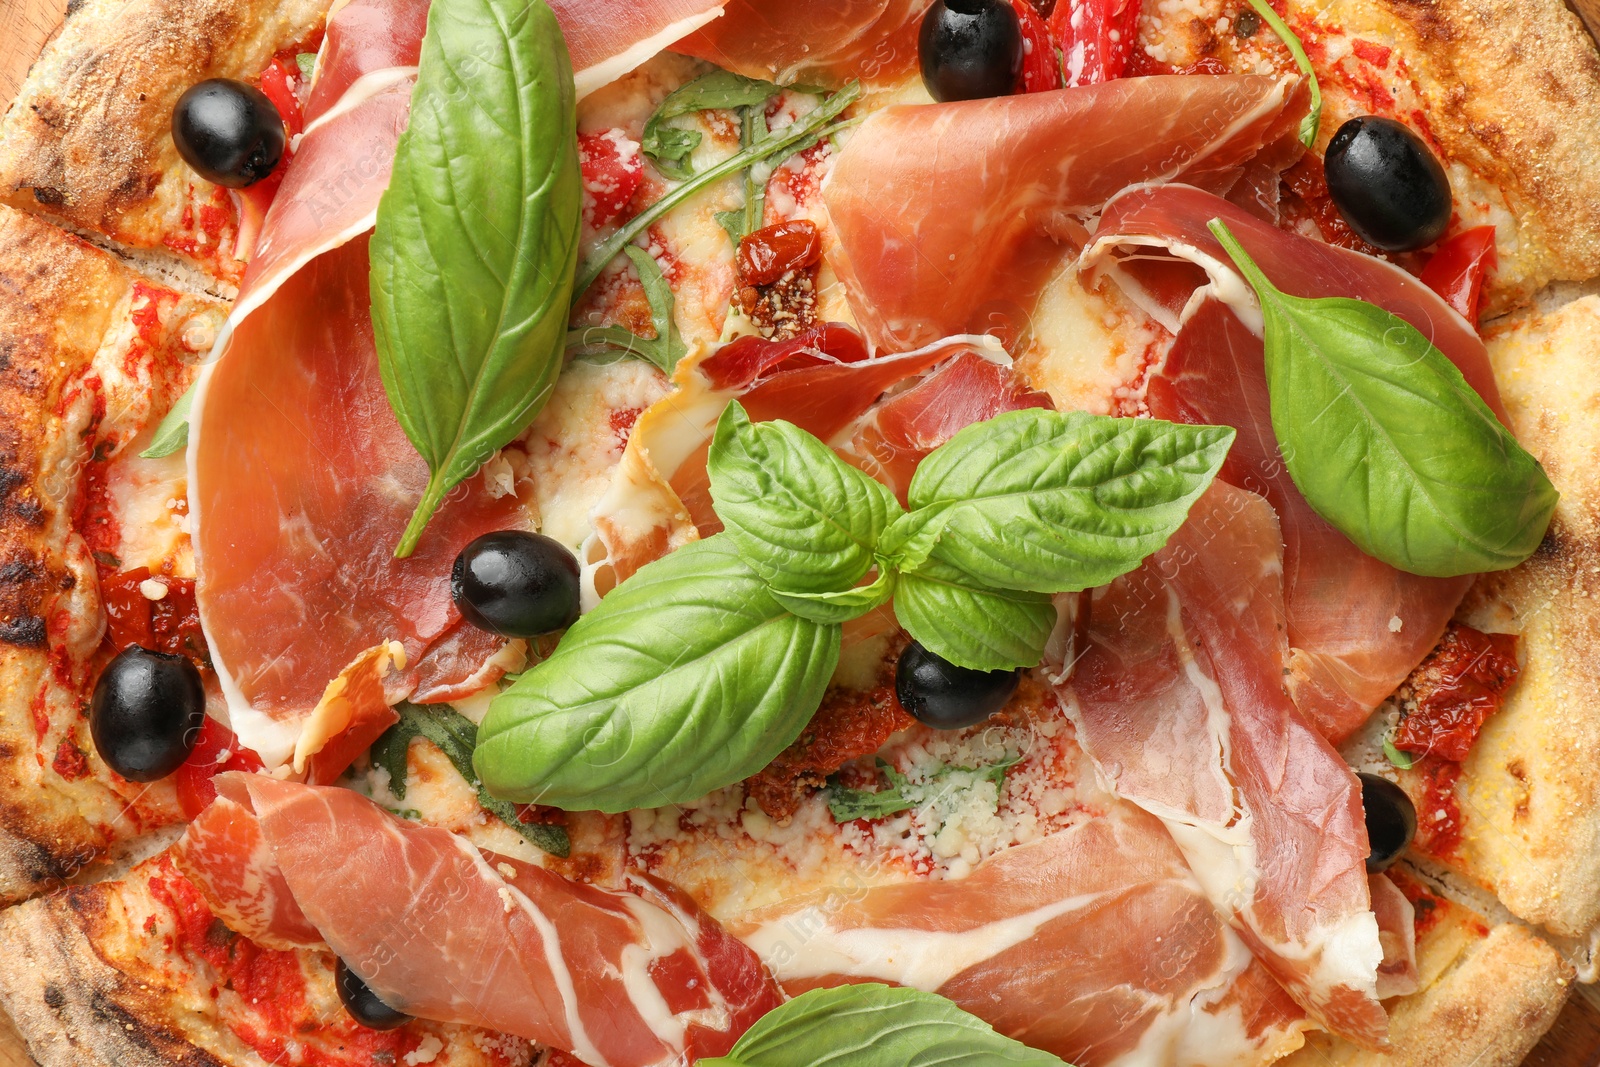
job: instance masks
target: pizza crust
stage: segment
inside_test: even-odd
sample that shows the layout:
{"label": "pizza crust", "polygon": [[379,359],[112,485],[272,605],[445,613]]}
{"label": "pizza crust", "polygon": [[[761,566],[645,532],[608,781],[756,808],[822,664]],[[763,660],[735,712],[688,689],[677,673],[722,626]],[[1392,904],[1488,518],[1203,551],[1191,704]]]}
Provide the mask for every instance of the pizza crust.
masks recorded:
{"label": "pizza crust", "polygon": [[[70,14],[59,36],[46,48],[0,126],[0,200],[23,209],[51,214],[70,226],[108,237],[136,249],[162,250],[165,237],[191,232],[195,213],[206,207],[234,214],[225,194],[193,173],[178,156],[170,135],[171,112],[178,98],[190,85],[210,77],[226,77],[254,82],[276,53],[310,39],[321,28],[327,0],[87,0],[69,7]],[[231,259],[231,230],[224,250],[211,245],[173,250],[222,282],[235,282],[243,266]]]}
{"label": "pizza crust", "polygon": [[[170,782],[147,789],[115,781],[94,752],[80,710],[87,695],[87,662],[100,642],[103,620],[95,562],[72,522],[97,418],[95,396],[81,382],[97,361],[117,357],[128,332],[139,277],[116,258],[44,222],[0,205],[0,828],[0,904],[21,898],[81,872],[110,842],[139,834],[177,816]],[[221,305],[207,298],[175,297],[152,357],[174,365],[182,358],[181,333],[196,316],[221,315]],[[120,401],[111,382],[100,395],[116,407],[98,417],[101,426],[159,418],[149,395]]]}

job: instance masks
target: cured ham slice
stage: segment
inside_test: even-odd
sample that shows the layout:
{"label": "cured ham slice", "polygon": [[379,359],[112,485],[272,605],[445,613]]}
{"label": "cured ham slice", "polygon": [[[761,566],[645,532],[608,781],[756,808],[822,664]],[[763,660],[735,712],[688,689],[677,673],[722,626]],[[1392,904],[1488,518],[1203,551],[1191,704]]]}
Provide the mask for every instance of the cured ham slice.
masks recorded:
{"label": "cured ham slice", "polygon": [[550,5],[561,27],[571,56],[578,99],[638,67],[694,30],[719,19],[726,9],[714,0],[551,0]]}
{"label": "cured ham slice", "polygon": [[879,981],[939,992],[1007,1034],[1082,1067],[1135,1063],[1243,1065],[1268,1062],[1300,1045],[1304,1017],[1219,918],[1161,823],[1134,807],[1112,800],[1107,814],[991,857],[964,878],[810,894],[739,918],[730,927],[757,951],[791,995],[813,987]]}
{"label": "cured ham slice", "polygon": [[1282,465],[1271,423],[1261,341],[1244,322],[1259,323],[1259,311],[1204,226],[1210,218],[1222,216],[1274,283],[1297,296],[1348,295],[1384,306],[1427,334],[1498,413],[1502,404],[1477,332],[1430,290],[1396,268],[1370,257],[1284,233],[1200,190],[1172,186],[1129,193],[1110,203],[1084,264],[1106,266],[1179,335],[1162,369],[1149,380],[1146,399],[1153,415],[1170,420],[1231,425],[1239,431],[1222,477],[1268,497],[1282,524],[1291,691],[1300,709],[1334,742],[1353,732],[1435,645],[1471,580],[1412,576],[1367,556],[1310,508]]}
{"label": "cured ham slice", "polygon": [[1388,1020],[1375,991],[1383,953],[1370,902],[1365,860],[1368,849],[1359,782],[1335,750],[1303,719],[1282,687],[1284,644],[1279,528],[1269,504],[1255,494],[1218,482],[1196,503],[1181,531],[1140,569],[1092,598],[1087,629],[1064,700],[1079,728],[1078,739],[1115,792],[1162,819],[1213,903],[1289,993],[1319,1023],[1366,1046],[1384,1047]]}
{"label": "cured ham slice", "polygon": [[[258,775],[225,775],[221,814],[204,813],[175,848],[175,860],[219,915],[244,920],[243,934],[303,944],[307,926],[387,1003],[416,1016],[507,1031],[571,1053],[594,1067],[644,1067],[724,1054],[741,1033],[782,998],[754,954],[671,886],[646,881],[639,894],[603,890],[506,857],[483,853],[446,830],[403,822],[351,790],[305,786]],[[263,885],[276,901],[286,891],[292,905],[256,906]]]}
{"label": "cured ham slice", "polygon": [[841,247],[833,260],[857,318],[873,344],[899,351],[981,327],[998,308],[1025,315],[1063,254],[1062,243],[1083,244],[1083,220],[1128,184],[1178,178],[1223,191],[1237,180],[1241,166],[1264,148],[1292,138],[1305,106],[1305,88],[1295,80],[1253,76],[1159,76],[1004,98],[883,109],[867,120],[838,157],[823,194]]}
{"label": "cured ham slice", "polygon": [[932,0],[836,0],[826,4],[797,0],[724,0],[725,15],[674,46],[672,50],[702,58],[744,75],[778,82],[838,85],[853,78],[890,80],[916,68],[918,56],[917,36],[921,19]]}

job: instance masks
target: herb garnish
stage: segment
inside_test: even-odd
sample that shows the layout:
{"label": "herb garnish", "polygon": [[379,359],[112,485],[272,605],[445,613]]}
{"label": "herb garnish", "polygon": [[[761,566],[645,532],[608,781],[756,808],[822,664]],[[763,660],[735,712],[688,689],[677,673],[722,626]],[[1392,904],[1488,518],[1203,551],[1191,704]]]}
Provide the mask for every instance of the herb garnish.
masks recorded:
{"label": "herb garnish", "polygon": [[392,179],[380,202],[370,247],[372,316],[383,384],[400,425],[428,464],[431,478],[395,553],[409,556],[444,495],[529,425],[547,400],[562,363],[579,236],[582,189],[576,145],[575,97],[570,58],[558,23],[544,0],[458,0],[430,8],[408,127],[398,141]]}
{"label": "herb garnish", "polygon": [[492,796],[473,772],[472,755],[479,729],[472,721],[447,706],[424,707],[403,702],[395,708],[401,718],[371,746],[370,755],[374,763],[388,771],[390,792],[399,800],[405,800],[408,783],[407,754],[412,740],[420,736],[434,744],[477,792],[479,805],[533,844],[550,854],[564,858],[570,854],[570,840],[565,826],[522,822],[513,804]]}
{"label": "herb garnish", "polygon": [[749,78],[724,70],[716,70],[687,83],[667,96],[647,121],[641,137],[641,149],[663,175],[674,180],[684,180],[694,175],[688,159],[703,139],[699,131],[681,129],[667,124],[671,119],[707,110],[763,106],[773,96],[784,90],[774,83]]}
{"label": "herb garnish", "polygon": [[1346,298],[1300,298],[1276,289],[1220,219],[1209,227],[1258,297],[1264,317],[1264,345],[1272,424],[1290,476],[1312,507],[1367,554],[1412,574],[1445,577],[1507,569],[1520,563],[1538,549],[1559,497],[1538,461],[1525,450],[1466,381],[1457,367],[1410,323],[1373,304]]}
{"label": "herb garnish", "polygon": [[1392,765],[1401,770],[1413,769],[1414,761],[1411,756],[1401,750],[1395,745],[1391,734],[1386,733],[1381,742],[1385,756]]}
{"label": "herb garnish", "polygon": [[[1055,617],[1049,594],[1087,588],[1129,571],[1166,542],[1219,471],[1235,433],[1231,429],[1028,409],[967,427],[923,461],[911,485],[909,514],[888,491],[801,429],[783,421],[752,423],[740,405],[731,403],[717,425],[707,460],[713,500],[726,531],[680,549],[638,570],[567,631],[554,652],[493,700],[479,737],[474,766],[497,796],[573,809],[624,810],[690,801],[759,771],[798,736],[819,705],[838,658],[842,624],[895,596],[897,617],[914,638],[945,659],[980,670],[1037,665]],[[1023,621],[995,612],[997,600],[1016,604]]]}
{"label": "herb garnish", "polygon": [[661,269],[649,252],[632,244],[623,249],[634,265],[647,299],[655,334],[653,338],[644,338],[619,325],[585,327],[568,331],[567,351],[574,356],[596,362],[609,362],[631,355],[651,363],[669,377],[687,349],[677,329],[674,316],[675,296]]}
{"label": "herb garnish", "polygon": [[1300,40],[1266,0],[1248,0],[1252,7],[1261,19],[1266,21],[1273,31],[1287,47],[1301,72],[1308,80],[1310,97],[1308,114],[1302,121],[1299,131],[1299,140],[1308,149],[1312,147],[1318,135],[1323,101],[1317,76]]}
{"label": "herb garnish", "polygon": [[925,1067],[936,1063],[940,1067],[1068,1067],[1060,1058],[997,1033],[990,1025],[941,996],[914,989],[871,983],[808,991],[770,1011],[741,1036],[726,1056],[701,1060],[704,1067]]}
{"label": "herb garnish", "polygon": [[189,418],[197,385],[192,384],[177,400],[159,425],[150,445],[138,454],[143,458],[163,458],[187,447],[189,432]]}
{"label": "herb garnish", "polygon": [[904,812],[934,799],[951,788],[951,784],[946,781],[952,774],[976,775],[976,781],[991,781],[997,788],[997,803],[1007,770],[1019,761],[1021,757],[1011,757],[997,763],[977,768],[943,765],[933,768],[928,774],[929,781],[917,784],[880,757],[876,764],[889,782],[888,787],[877,791],[854,789],[835,784],[829,787],[828,805],[835,822],[842,823],[859,819],[876,819]]}

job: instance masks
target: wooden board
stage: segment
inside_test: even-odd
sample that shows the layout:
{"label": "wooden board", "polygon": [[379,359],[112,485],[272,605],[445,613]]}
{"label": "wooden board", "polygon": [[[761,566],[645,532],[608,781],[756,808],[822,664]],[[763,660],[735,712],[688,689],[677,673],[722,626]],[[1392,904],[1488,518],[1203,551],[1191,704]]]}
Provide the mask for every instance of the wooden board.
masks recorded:
{"label": "wooden board", "polygon": [[[9,106],[34,59],[60,25],[66,9],[65,0],[0,0],[0,114]],[[1581,987],[1550,1032],[1529,1057],[1524,1067],[1600,1067],[1600,992],[1593,987]],[[33,1063],[9,1019],[0,1012],[0,1067],[33,1067]],[[1596,36],[1600,39],[1600,0],[1569,0]]]}

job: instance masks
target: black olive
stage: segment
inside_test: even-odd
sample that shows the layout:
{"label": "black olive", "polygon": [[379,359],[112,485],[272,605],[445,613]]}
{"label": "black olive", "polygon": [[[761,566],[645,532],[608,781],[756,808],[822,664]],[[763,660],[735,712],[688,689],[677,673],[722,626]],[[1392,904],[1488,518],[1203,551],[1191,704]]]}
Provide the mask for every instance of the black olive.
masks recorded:
{"label": "black olive", "polygon": [[341,1000],[350,1016],[363,1026],[377,1030],[389,1030],[397,1028],[408,1022],[412,1017],[385,1004],[343,960],[339,959],[336,965],[336,986]]}
{"label": "black olive", "polygon": [[251,85],[228,79],[210,79],[194,85],[181,96],[172,115],[172,136],[180,156],[202,177],[220,186],[244,188],[268,176],[278,164],[285,149],[286,131],[281,114],[266,95]]}
{"label": "black olive", "polygon": [[1453,206],[1449,182],[1442,165],[1425,143],[1402,123],[1386,118],[1365,115],[1345,122],[1332,137],[1323,163],[1330,198],[1356,234],[1374,247],[1393,252],[1414,251],[1437,241],[1448,227]]}
{"label": "black olive", "polygon": [[478,537],[461,551],[454,563],[451,576],[451,597],[465,619],[477,627],[508,637],[527,638],[568,627],[579,615],[579,561],[562,544],[542,534],[519,531],[498,531]]}
{"label": "black olive", "polygon": [[1236,37],[1243,39],[1249,39],[1259,30],[1261,18],[1255,11],[1247,9],[1241,11],[1236,15],[1233,26]]}
{"label": "black olive", "polygon": [[896,673],[896,693],[902,707],[921,723],[937,729],[961,729],[981,722],[1004,707],[1018,686],[1022,670],[983,671],[958,666],[936,655],[914,640],[900,653]]}
{"label": "black olive", "polygon": [[98,678],[90,703],[90,731],[97,751],[111,769],[130,781],[151,782],[166,777],[183,764],[193,750],[204,721],[205,693],[198,669],[187,658],[131,646],[112,659]]}
{"label": "black olive", "polygon": [[1362,797],[1370,848],[1366,864],[1368,872],[1380,872],[1392,866],[1414,838],[1417,828],[1417,813],[1409,796],[1395,783],[1374,774],[1360,773],[1358,777],[1362,787]]}
{"label": "black olive", "polygon": [[940,102],[1003,96],[1013,92],[1024,62],[1024,44],[1020,21],[1012,5],[1004,0],[936,0],[923,17],[919,37],[919,56],[922,78],[929,93]]}

